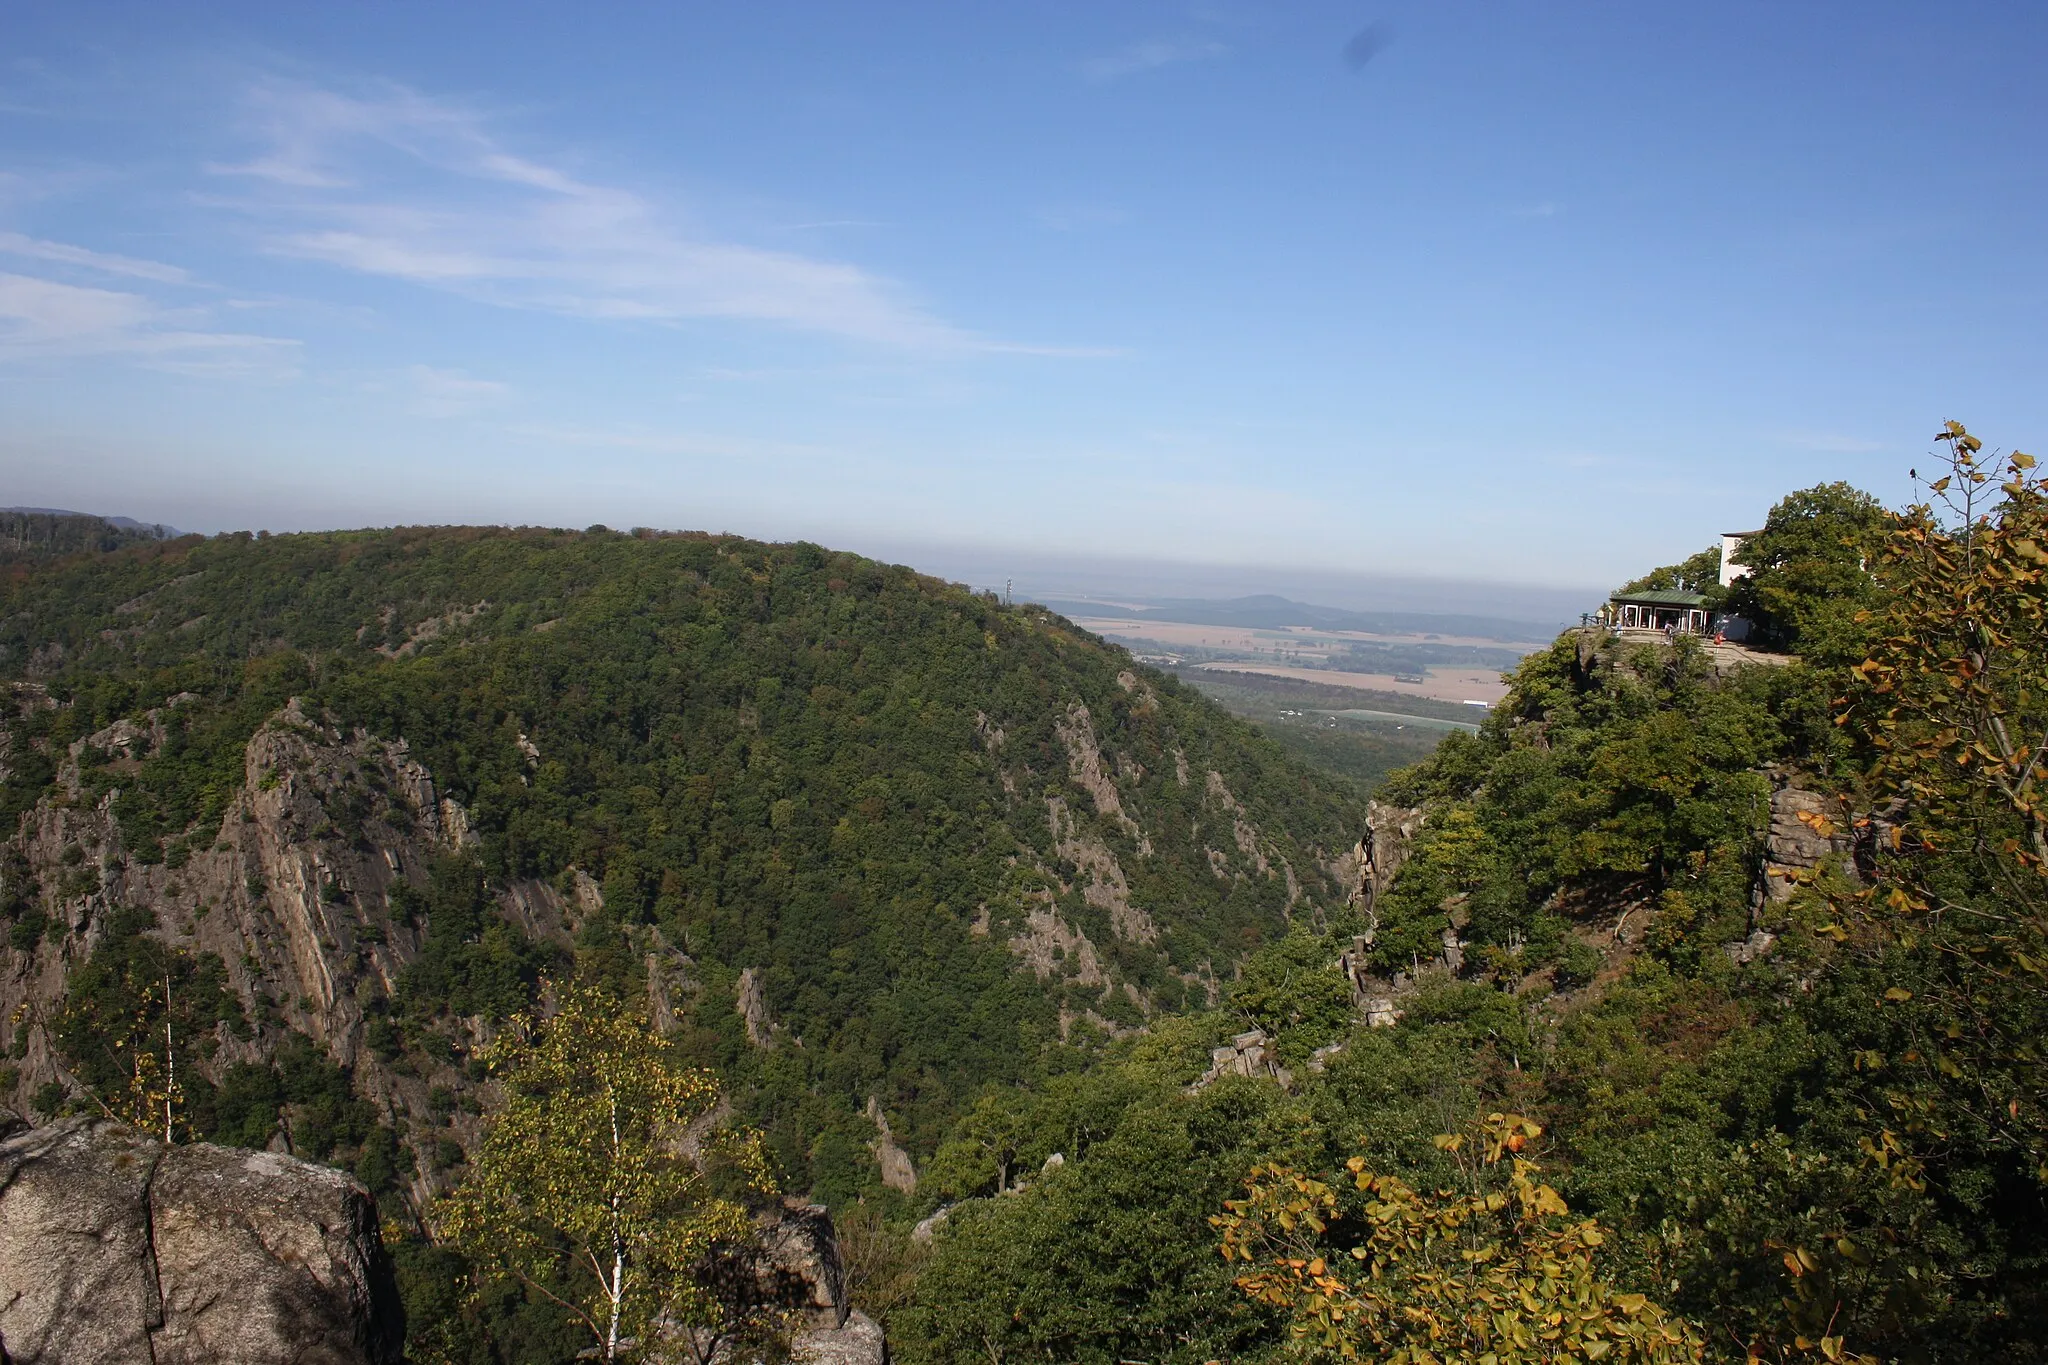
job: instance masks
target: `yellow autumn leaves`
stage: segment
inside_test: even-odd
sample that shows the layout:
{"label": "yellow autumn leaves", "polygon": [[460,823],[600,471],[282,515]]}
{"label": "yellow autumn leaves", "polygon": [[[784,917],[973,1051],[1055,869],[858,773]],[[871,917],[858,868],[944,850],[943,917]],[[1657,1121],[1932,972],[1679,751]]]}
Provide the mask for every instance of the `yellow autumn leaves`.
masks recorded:
{"label": "yellow autumn leaves", "polygon": [[1374,1172],[1362,1155],[1346,1162],[1348,1193],[1282,1164],[1261,1165],[1246,1180],[1246,1194],[1214,1219],[1225,1259],[1244,1267],[1236,1283],[1252,1299],[1289,1311],[1293,1339],[1305,1355],[1386,1365],[1535,1365],[1539,1362],[1592,1361],[1669,1365],[1700,1360],[1699,1335],[1641,1294],[1618,1292],[1599,1274],[1594,1258],[1606,1239],[1595,1220],[1570,1221],[1568,1205],[1520,1152],[1542,1129],[1521,1115],[1493,1113],[1468,1133],[1439,1137],[1436,1145],[1458,1163],[1457,1185],[1425,1192],[1394,1176]]}

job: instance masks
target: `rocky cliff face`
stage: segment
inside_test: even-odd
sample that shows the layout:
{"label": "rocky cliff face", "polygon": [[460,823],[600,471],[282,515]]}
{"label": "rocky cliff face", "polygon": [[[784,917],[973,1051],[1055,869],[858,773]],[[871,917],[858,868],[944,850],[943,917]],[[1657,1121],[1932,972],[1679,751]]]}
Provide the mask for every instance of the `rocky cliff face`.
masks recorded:
{"label": "rocky cliff face", "polygon": [[[246,746],[241,786],[212,837],[176,866],[131,858],[108,798],[89,803],[77,769],[85,743],[113,756],[114,765],[138,765],[163,739],[162,725],[122,722],[76,745],[59,777],[66,797],[42,802],[23,822],[14,875],[33,891],[53,922],[43,941],[0,946],[0,1010],[16,1022],[11,1092],[0,1098],[27,1112],[52,1082],[79,1091],[54,1043],[68,973],[102,941],[115,910],[132,905],[151,912],[165,941],[192,954],[216,954],[252,1028],[245,1038],[223,1025],[205,1043],[202,1067],[216,1083],[230,1064],[264,1059],[292,1032],[311,1038],[336,1064],[353,1069],[357,1093],[375,1105],[386,1124],[423,1133],[439,1130],[466,1148],[477,1138],[475,1114],[434,1102],[435,1091],[459,1092],[475,1084],[452,1060],[393,1068],[366,1046],[367,1024],[419,950],[422,930],[394,911],[393,890],[403,882],[424,883],[430,861],[471,839],[464,810],[438,795],[432,778],[399,741],[346,733],[309,716],[294,702],[258,730]],[[515,883],[500,895],[502,912],[535,937],[564,939],[577,907],[544,883]],[[418,1204],[437,1191],[432,1164],[421,1162],[408,1181]]]}
{"label": "rocky cliff face", "polygon": [[[424,929],[394,899],[399,886],[424,884],[433,861],[474,843],[465,809],[445,797],[404,741],[343,729],[294,700],[257,729],[244,748],[239,782],[217,826],[186,837],[175,854],[150,863],[126,846],[114,808],[120,784],[165,746],[182,695],[138,718],[118,721],[58,753],[57,792],[26,814],[12,843],[6,881],[47,915],[49,931],[0,941],[0,1008],[16,1025],[0,1075],[0,1100],[28,1112],[86,1094],[55,1044],[68,975],[98,947],[121,908],[146,909],[164,941],[190,954],[217,956],[251,1029],[216,1028],[197,1067],[216,1085],[234,1063],[266,1060],[291,1034],[303,1035],[353,1075],[354,1089],[414,1150],[401,1175],[416,1209],[444,1190],[448,1177],[428,1155],[443,1141],[466,1151],[479,1139],[479,1102],[448,1102],[479,1086],[458,1056],[393,1058],[372,1045],[375,1027],[421,948]],[[1075,704],[1057,719],[1057,746],[1081,802],[1052,795],[1043,804],[1055,861],[1020,860],[1010,902],[997,910],[1018,963],[1050,988],[1088,992],[1060,1014],[1061,1031],[1082,1018],[1110,1034],[1126,1031],[1156,1010],[1153,994],[1120,974],[1114,944],[1152,945],[1160,934],[1150,915],[1133,904],[1126,862],[1153,858],[1152,816],[1120,789],[1145,777],[1133,755],[1105,746],[1086,707]],[[1295,869],[1215,769],[1193,767],[1176,751],[1171,780],[1220,827],[1204,874],[1226,885],[1249,881],[1283,886],[1290,908],[1301,894]],[[579,920],[604,905],[598,884],[573,869],[559,884],[517,880],[497,892],[499,912],[529,937],[566,946]],[[641,949],[656,1019],[672,1018],[697,988],[690,961],[649,929]],[[772,1048],[781,1029],[770,1016],[758,970],[742,971],[736,998],[751,1044]],[[883,1139],[887,1183],[909,1189],[917,1179],[908,1154]],[[1357,865],[1358,855],[1314,870],[1337,886],[1391,871]],[[1009,779],[1014,760],[999,729],[981,726],[980,743]],[[1201,999],[1218,999],[1219,976],[1206,961],[1182,975]],[[1109,941],[1096,943],[1066,907],[1074,902],[1100,913]],[[1148,686],[1126,671],[1116,681],[1141,706],[1157,705]],[[16,705],[51,705],[38,683],[15,683]],[[485,1042],[482,1024],[471,1022],[458,1053]],[[1113,995],[1126,1012],[1116,1021],[1098,1012]],[[1121,854],[1104,836],[1112,830],[1131,841]],[[991,931],[986,905],[973,929]],[[276,1142],[290,1149],[288,1124]]]}
{"label": "rocky cliff face", "polygon": [[[250,1026],[245,1037],[223,1024],[205,1042],[202,1069],[217,1084],[234,1062],[264,1060],[293,1032],[314,1040],[420,1154],[403,1179],[418,1210],[451,1179],[423,1156],[438,1135],[468,1147],[480,1135],[476,1104],[449,1112],[445,1094],[479,1085],[456,1061],[388,1060],[368,1044],[369,1027],[421,949],[423,931],[394,904],[398,886],[425,883],[431,861],[469,842],[466,812],[443,797],[403,742],[344,732],[291,704],[260,728],[245,747],[241,787],[210,840],[173,866],[133,859],[108,798],[93,802],[79,772],[80,744],[59,774],[64,797],[42,802],[23,822],[10,875],[29,887],[52,921],[44,937],[0,946],[0,1008],[16,1021],[11,1098],[24,1111],[53,1083],[73,1099],[84,1093],[55,1045],[68,974],[100,944],[121,907],[147,909],[164,940],[189,953],[217,955]],[[397,1361],[403,1331],[368,1194],[345,1174],[279,1153],[165,1144],[104,1118],[68,1118],[36,1130],[7,1114],[0,1132],[0,1361]],[[867,1363],[887,1359],[879,1329],[846,1302],[831,1223],[823,1209],[794,1206],[762,1221],[758,1243],[734,1252],[748,1286],[736,1304],[788,1316],[799,1358]],[[566,942],[580,917],[603,906],[597,884],[575,873],[566,896],[544,882],[514,882],[497,895],[498,913],[532,937]],[[657,1019],[695,990],[689,961],[650,930],[642,947]],[[155,716],[114,726],[85,740],[120,765],[140,765],[165,739]],[[773,1028],[754,988],[756,1043],[769,1045]],[[895,1152],[903,1180],[914,1181],[907,1155]]]}
{"label": "rocky cliff face", "polygon": [[[1135,1011],[1121,1024],[1090,1007],[1077,1012],[1062,1008],[1061,1036],[1080,1018],[1111,1035],[1121,1034],[1157,1009],[1154,994],[1119,973],[1115,944],[1152,945],[1162,936],[1153,915],[1134,902],[1131,873],[1111,840],[1128,843],[1126,854],[1139,868],[1154,858],[1158,816],[1149,815],[1135,793],[1148,771],[1134,754],[1106,747],[1088,707],[1075,702],[1054,718],[1052,727],[1070,784],[1089,799],[1085,807],[1058,793],[1043,798],[1052,861],[1025,866],[1004,910],[1011,929],[1009,949],[1040,981],[1082,988],[1104,1003],[1119,995]],[[1291,914],[1305,895],[1295,868],[1272,837],[1258,826],[1218,770],[1195,771],[1178,748],[1172,752],[1174,783],[1183,792],[1199,793],[1195,806],[1215,827],[1214,842],[1202,846],[1207,874],[1222,886],[1267,882],[1283,889],[1283,914]],[[1003,731],[977,716],[977,735],[1011,797],[1031,779],[1028,770],[1012,771]],[[1177,975],[1211,1007],[1221,998],[1215,963],[1201,962]],[[1141,717],[1157,712],[1160,701],[1149,685],[1126,669],[1115,680]],[[1082,905],[1102,913],[1109,939],[1099,943],[1061,907],[1077,893]],[[1355,875],[1341,857],[1314,868],[1326,891]],[[990,909],[985,904],[973,928],[979,934],[989,933]]]}
{"label": "rocky cliff face", "polygon": [[[362,1186],[339,1171],[283,1155],[198,1144],[173,1146],[105,1118],[70,1118],[34,1130],[13,1113],[0,1112],[0,1360],[13,1365],[184,1365],[228,1361],[243,1365],[394,1365],[402,1358],[404,1316],[379,1234],[376,1204]],[[729,1328],[666,1334],[653,1356],[673,1362],[740,1359],[749,1345],[776,1344],[794,1359],[828,1365],[885,1365],[889,1355],[881,1328],[850,1304],[835,1229],[825,1208],[790,1199],[757,1213],[752,1241],[723,1249],[698,1272],[726,1309]]]}
{"label": "rocky cliff face", "polygon": [[0,1279],[0,1358],[18,1365],[211,1365],[224,1360],[257,1365],[395,1365],[403,1354],[404,1319],[378,1233],[375,1204],[360,1185],[337,1171],[284,1156],[200,1145],[168,1147],[140,1132],[102,1119],[69,1119],[33,1131],[10,1114],[0,1127]]}

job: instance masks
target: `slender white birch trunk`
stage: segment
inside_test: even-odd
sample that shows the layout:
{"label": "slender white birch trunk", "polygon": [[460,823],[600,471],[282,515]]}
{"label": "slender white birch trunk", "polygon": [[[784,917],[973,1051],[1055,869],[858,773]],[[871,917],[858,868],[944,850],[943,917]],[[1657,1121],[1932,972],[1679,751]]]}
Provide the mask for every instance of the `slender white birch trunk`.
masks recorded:
{"label": "slender white birch trunk", "polygon": [[[614,1256],[612,1279],[609,1287],[610,1313],[605,1360],[615,1361],[623,1296],[623,1241],[619,1227],[619,1197],[616,1182],[610,1199]],[[611,1096],[609,1108],[614,1176],[621,1156],[617,1096]]]}

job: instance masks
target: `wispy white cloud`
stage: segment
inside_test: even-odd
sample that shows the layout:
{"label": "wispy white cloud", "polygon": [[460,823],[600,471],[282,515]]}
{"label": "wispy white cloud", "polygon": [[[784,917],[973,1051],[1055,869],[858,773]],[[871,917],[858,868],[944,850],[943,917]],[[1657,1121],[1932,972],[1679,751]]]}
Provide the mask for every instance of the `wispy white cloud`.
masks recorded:
{"label": "wispy white cloud", "polygon": [[248,160],[211,167],[221,175],[249,179],[261,188],[237,205],[255,218],[267,250],[446,291],[498,305],[593,318],[667,322],[693,318],[727,318],[775,324],[872,343],[926,349],[1007,350],[939,319],[885,279],[847,263],[723,240],[693,228],[677,207],[510,150],[481,111],[391,86],[364,98],[296,85],[269,84],[251,97],[261,150]]}
{"label": "wispy white cloud", "polygon": [[1511,216],[1522,218],[1548,218],[1556,216],[1562,212],[1562,207],[1554,201],[1544,201],[1516,207],[1509,210]]}
{"label": "wispy white cloud", "polygon": [[39,278],[9,273],[0,275],[0,315],[20,339],[61,343],[72,339],[129,332],[144,323],[154,310],[147,300],[135,294],[74,286]]}
{"label": "wispy white cloud", "polygon": [[171,284],[189,284],[194,282],[188,271],[162,263],[95,251],[69,244],[36,239],[15,232],[0,232],[0,253],[52,263],[81,267],[96,272]]}
{"label": "wispy white cloud", "polygon": [[123,354],[181,371],[240,372],[289,368],[296,342],[251,334],[200,330],[203,317],[188,310],[169,309],[140,294],[71,284],[34,276],[0,272],[0,360]]}
{"label": "wispy white cloud", "polygon": [[1137,74],[1171,65],[1212,59],[1225,55],[1229,49],[1219,42],[1193,39],[1155,39],[1136,43],[1119,51],[1086,59],[1077,64],[1079,72],[1089,80],[1101,82]]}
{"label": "wispy white cloud", "polygon": [[475,378],[460,370],[414,365],[405,373],[413,393],[411,408],[416,415],[441,418],[462,416],[498,406],[513,396],[511,385],[496,381]]}
{"label": "wispy white cloud", "polygon": [[62,171],[40,170],[31,175],[16,171],[0,170],[0,211],[16,212],[25,207],[92,184],[103,178],[103,174],[76,168]]}

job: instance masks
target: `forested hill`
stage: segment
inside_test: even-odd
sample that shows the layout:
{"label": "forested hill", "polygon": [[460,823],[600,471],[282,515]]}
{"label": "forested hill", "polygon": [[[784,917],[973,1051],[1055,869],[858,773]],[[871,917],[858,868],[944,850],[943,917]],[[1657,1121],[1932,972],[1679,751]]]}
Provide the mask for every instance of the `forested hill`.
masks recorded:
{"label": "forested hill", "polygon": [[86,550],[109,551],[128,544],[169,539],[177,534],[166,526],[142,524],[124,517],[103,517],[54,509],[21,508],[0,508],[0,573],[12,562],[45,559]]}
{"label": "forested hill", "polygon": [[108,991],[114,954],[157,932],[222,992],[223,1047],[205,1066],[229,1121],[229,1061],[258,1068],[301,1035],[354,1076],[355,1118],[336,1127],[337,1158],[431,1123],[464,1135],[466,1057],[496,1019],[527,1004],[541,976],[580,967],[651,987],[701,1057],[734,1077],[797,1187],[873,1180],[874,1107],[913,1154],[927,1153],[960,1103],[984,1083],[1028,1080],[1159,1012],[1211,1004],[1245,954],[1345,900],[1360,804],[1194,693],[1054,615],[847,554],[708,535],[447,528],[165,541],[14,566],[0,590],[0,674],[11,680],[4,741],[5,911],[11,923],[14,1094],[25,1106],[85,1102],[98,1035],[77,1017],[82,971]]}

